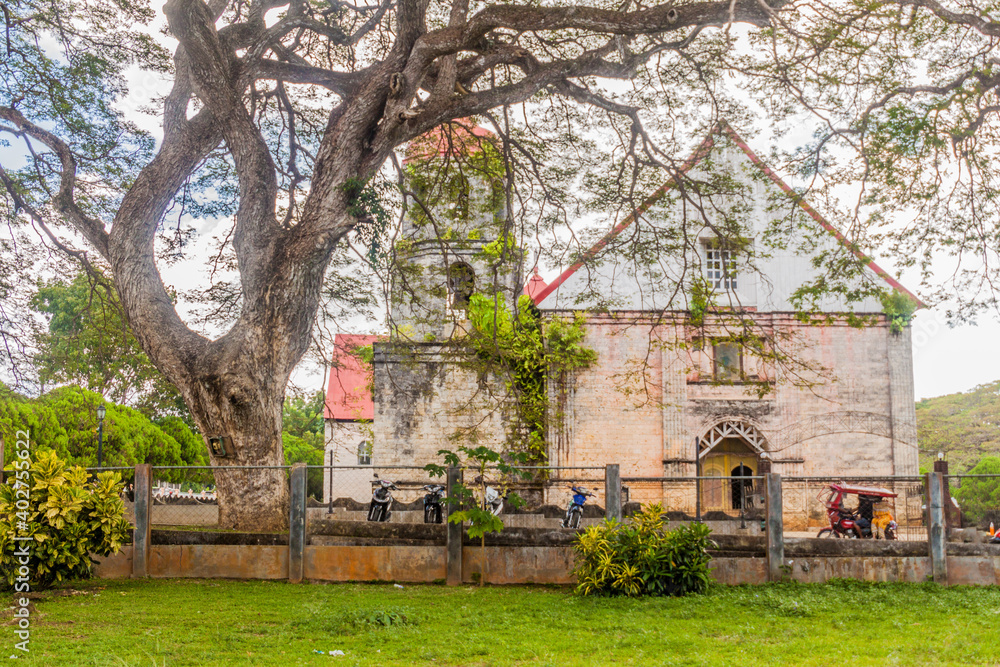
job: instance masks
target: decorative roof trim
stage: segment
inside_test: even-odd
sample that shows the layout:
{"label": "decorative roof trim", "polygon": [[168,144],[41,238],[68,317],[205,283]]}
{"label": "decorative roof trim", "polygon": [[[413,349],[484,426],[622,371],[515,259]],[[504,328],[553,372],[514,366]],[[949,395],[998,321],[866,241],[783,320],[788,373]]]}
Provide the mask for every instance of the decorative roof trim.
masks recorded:
{"label": "decorative roof trim", "polygon": [[[726,121],[719,121],[713,130],[681,167],[678,175],[685,174],[707,156],[716,143],[714,135],[722,134],[727,136],[746,154],[750,161],[778,186],[781,190],[794,199],[797,204],[825,230],[889,285],[913,299],[919,308],[927,307],[922,301],[884,270],[870,257],[848,241],[845,236],[830,223],[787,184],[753,152],[739,134]],[[586,263],[593,258],[611,241],[664,196],[668,190],[676,186],[677,176],[672,176],[625,219],[611,230],[576,262],[561,274],[546,288],[533,297],[537,306]]]}

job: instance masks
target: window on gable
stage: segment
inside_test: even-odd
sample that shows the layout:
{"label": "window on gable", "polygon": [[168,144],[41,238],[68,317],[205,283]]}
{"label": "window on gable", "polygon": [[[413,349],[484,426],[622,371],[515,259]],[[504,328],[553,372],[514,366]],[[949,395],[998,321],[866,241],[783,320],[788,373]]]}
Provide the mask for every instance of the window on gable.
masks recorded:
{"label": "window on gable", "polygon": [[706,241],[704,246],[705,254],[705,277],[712,289],[733,290],[737,289],[737,271],[735,255],[732,250],[726,247],[716,240]]}

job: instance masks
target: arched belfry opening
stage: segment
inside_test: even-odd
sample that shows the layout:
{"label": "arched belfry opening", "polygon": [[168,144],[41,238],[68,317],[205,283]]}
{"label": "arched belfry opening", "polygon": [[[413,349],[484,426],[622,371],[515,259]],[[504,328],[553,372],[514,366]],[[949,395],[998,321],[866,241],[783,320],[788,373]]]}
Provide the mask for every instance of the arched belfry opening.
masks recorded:
{"label": "arched belfry opening", "polygon": [[450,265],[448,269],[447,281],[448,293],[448,308],[451,313],[465,319],[470,299],[475,290],[475,272],[469,264],[462,262],[458,262]]}
{"label": "arched belfry opening", "polygon": [[756,492],[756,486],[752,478],[758,474],[761,457],[767,450],[767,441],[753,425],[739,420],[726,420],[713,425],[699,440],[699,463],[700,475],[707,477],[720,477],[718,481],[707,479],[701,485],[701,502],[704,510],[730,512],[748,508],[751,496]]}

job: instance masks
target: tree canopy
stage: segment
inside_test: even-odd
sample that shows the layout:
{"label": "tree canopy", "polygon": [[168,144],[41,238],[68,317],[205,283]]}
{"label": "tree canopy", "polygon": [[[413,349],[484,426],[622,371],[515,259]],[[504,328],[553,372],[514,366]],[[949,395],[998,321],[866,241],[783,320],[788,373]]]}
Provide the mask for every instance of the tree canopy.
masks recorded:
{"label": "tree canopy", "polygon": [[48,320],[48,326],[34,334],[34,364],[41,387],[63,384],[76,384],[95,392],[116,403],[132,405],[150,418],[161,417],[171,414],[190,419],[178,392],[151,363],[140,347],[124,318],[114,289],[99,273],[96,278],[80,271],[71,280],[55,279],[40,285],[31,300],[32,309]]}
{"label": "tree canopy", "polygon": [[[371,4],[298,0],[169,0],[163,7],[172,54],[150,34],[155,13],[145,0],[6,1],[0,73],[0,173],[2,213],[17,236],[29,224],[43,243],[109,276],[138,343],[151,361],[178,389],[201,432],[232,437],[232,464],[281,464],[280,415],[289,374],[305,353],[330,279],[348,279],[354,270],[334,259],[346,244],[385,236],[385,199],[402,180],[397,149],[435,127],[475,116],[492,128],[504,166],[505,228],[535,242],[529,252],[557,265],[576,259],[592,239],[569,224],[583,212],[614,224],[669,174],[693,212],[722,237],[740,241],[739,210],[719,211],[711,195],[727,194],[727,182],[693,183],[683,165],[693,143],[722,117],[741,127],[768,119],[778,134],[816,128],[810,144],[776,156],[830,206],[845,186],[856,200],[841,225],[850,243],[885,247],[924,270],[926,294],[942,297],[960,287],[957,317],[994,307],[998,224],[995,172],[998,105],[997,6],[972,0],[686,0],[661,4],[443,1],[384,0]],[[225,305],[227,330],[209,336],[184,320],[158,268],[178,259],[192,238],[183,225],[191,217],[223,219],[228,230],[217,258],[235,274],[200,291]],[[171,90],[158,102],[162,135],[155,140],[122,113],[128,67],[168,78]],[[814,290],[837,289],[838,276],[857,275],[865,262],[848,245],[818,258],[829,270]],[[255,515],[283,522],[285,494],[267,490],[256,501]],[[17,262],[6,255],[0,262],[0,292],[16,282]],[[932,282],[932,262],[941,253],[954,264],[947,281]],[[223,504],[222,524],[250,523],[251,517]],[[686,242],[668,229],[655,236],[670,253]],[[649,246],[627,248],[621,255],[639,261],[658,252]],[[5,313],[4,341],[18,333]],[[220,479],[220,498],[237,493]]]}
{"label": "tree canopy", "polygon": [[[34,399],[26,398],[0,385],[0,438],[7,443],[15,442],[17,430],[28,430],[33,443],[50,449],[73,466],[92,467],[97,465],[98,426],[97,407],[103,404],[107,409],[103,430],[103,465],[129,467],[142,463],[165,466],[206,465],[207,455],[203,442],[177,417],[168,417],[156,424],[136,409],[104,401],[100,395],[76,386],[66,386],[55,389]],[[15,452],[8,447],[4,455],[11,462]]]}

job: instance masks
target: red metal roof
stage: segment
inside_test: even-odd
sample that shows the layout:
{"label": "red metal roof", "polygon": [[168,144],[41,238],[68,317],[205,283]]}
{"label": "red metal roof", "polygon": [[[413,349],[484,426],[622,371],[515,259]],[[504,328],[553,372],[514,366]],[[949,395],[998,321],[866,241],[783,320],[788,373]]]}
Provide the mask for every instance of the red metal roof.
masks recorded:
{"label": "red metal roof", "polygon": [[[888,284],[913,299],[919,307],[926,307],[923,302],[880,267],[869,257],[846,239],[840,232],[797,194],[751,150],[744,140],[724,121],[719,121],[713,131],[680,168],[680,174],[684,174],[696,165],[709,154],[715,143],[715,135],[720,134],[726,135],[746,154],[750,161],[787,194],[794,199],[803,210]],[[531,295],[536,305],[538,305],[587,262],[595,256],[614,238],[632,224],[633,221],[644,213],[675,185],[675,177],[671,177],[624,220],[615,227],[583,255],[582,259],[568,268],[555,280],[540,292]]]}
{"label": "red metal roof", "polygon": [[434,128],[412,141],[406,149],[404,163],[414,159],[423,159],[457,153],[463,150],[472,153],[481,150],[482,143],[495,136],[493,132],[478,125],[470,118],[461,118],[438,126]]}
{"label": "red metal roof", "polygon": [[372,420],[374,416],[374,405],[370,387],[371,379],[371,370],[353,353],[357,348],[370,345],[381,337],[373,335],[336,334],[333,356],[324,408],[324,417],[328,419],[347,420]]}
{"label": "red metal roof", "polygon": [[547,285],[543,278],[539,275],[539,271],[536,265],[533,270],[533,274],[524,287],[524,293],[534,300],[537,294],[546,289]]}

